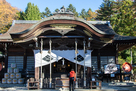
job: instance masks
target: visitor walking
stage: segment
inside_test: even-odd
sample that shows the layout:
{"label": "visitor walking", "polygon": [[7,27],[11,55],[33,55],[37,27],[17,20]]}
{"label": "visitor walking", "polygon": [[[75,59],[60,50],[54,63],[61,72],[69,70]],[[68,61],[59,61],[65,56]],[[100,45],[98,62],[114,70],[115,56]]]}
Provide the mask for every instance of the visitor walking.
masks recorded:
{"label": "visitor walking", "polygon": [[72,91],[74,91],[74,89],[76,78],[76,74],[74,70],[75,69],[71,69],[71,71],[69,73],[69,91],[71,91],[72,88]]}

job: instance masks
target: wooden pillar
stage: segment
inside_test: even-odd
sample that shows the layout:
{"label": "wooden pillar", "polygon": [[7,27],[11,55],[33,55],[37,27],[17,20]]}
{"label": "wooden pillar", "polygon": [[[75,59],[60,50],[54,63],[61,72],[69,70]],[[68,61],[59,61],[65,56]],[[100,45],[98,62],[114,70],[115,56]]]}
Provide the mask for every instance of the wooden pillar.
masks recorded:
{"label": "wooden pillar", "polygon": [[101,68],[100,55],[100,49],[98,49],[97,62],[98,70],[102,69]]}
{"label": "wooden pillar", "polygon": [[[39,67],[36,67],[35,70],[35,79],[39,79]],[[38,43],[38,38],[36,37],[34,38],[35,44],[37,46],[35,46],[37,49],[39,44]],[[26,54],[26,49],[25,52]],[[26,63],[27,65],[27,60]],[[35,54],[34,55],[35,57]]]}
{"label": "wooden pillar", "polygon": [[[115,64],[118,64],[118,44],[116,44],[116,55]],[[122,82],[122,77],[121,68],[120,71],[120,82]]]}
{"label": "wooden pillar", "polygon": [[118,44],[116,44],[116,57],[115,55],[116,59],[115,60],[115,64],[118,64]]}
{"label": "wooden pillar", "polygon": [[24,49],[24,56],[23,65],[23,69],[26,70],[27,66],[27,60],[26,49]]}
{"label": "wooden pillar", "polygon": [[7,44],[6,42],[4,46],[5,54],[5,72],[4,70],[5,74],[7,72],[8,64],[8,51]]}
{"label": "wooden pillar", "polygon": [[78,73],[76,74],[79,74],[81,78],[81,65],[79,65],[77,66],[78,72],[77,70]]}
{"label": "wooden pillar", "polygon": [[35,79],[39,79],[39,67],[36,67],[35,70]]}
{"label": "wooden pillar", "polygon": [[87,67],[87,79],[91,79],[91,67]]}

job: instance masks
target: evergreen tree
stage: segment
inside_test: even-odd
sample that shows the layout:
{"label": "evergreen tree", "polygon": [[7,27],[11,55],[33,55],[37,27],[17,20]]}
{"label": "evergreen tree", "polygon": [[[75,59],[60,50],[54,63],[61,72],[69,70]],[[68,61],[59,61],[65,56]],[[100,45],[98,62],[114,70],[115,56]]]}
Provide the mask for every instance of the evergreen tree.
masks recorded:
{"label": "evergreen tree", "polygon": [[55,8],[55,12],[58,12],[59,11],[58,7],[56,10]]}
{"label": "evergreen tree", "polygon": [[40,20],[41,18],[39,9],[36,4],[36,7],[34,4],[28,3],[27,6],[27,8],[26,8],[24,16],[23,15],[24,20]]}
{"label": "evergreen tree", "polygon": [[17,16],[17,20],[24,20],[24,17],[23,17],[25,14],[26,13],[21,11],[17,13],[18,17]]}
{"label": "evergreen tree", "polygon": [[98,13],[97,18],[99,20],[103,20],[106,21],[104,20],[109,21],[111,17],[111,15],[115,12],[113,11],[114,7],[114,0],[103,0],[103,3],[101,5],[99,10],[97,10],[97,15]]}
{"label": "evergreen tree", "polygon": [[[135,10],[133,11],[136,12],[136,0],[135,1],[134,3],[133,1],[133,7],[131,7]],[[136,17],[136,13],[134,13],[134,17]]]}
{"label": "evergreen tree", "polygon": [[48,7],[46,7],[45,10],[45,12],[42,12],[41,16],[42,18],[52,16],[52,14]]}
{"label": "evergreen tree", "polygon": [[[119,2],[115,2],[116,8],[115,6],[116,13],[113,14],[111,18],[111,24],[115,32],[121,35],[130,36],[135,36],[136,32],[135,30],[136,30],[135,15],[134,5],[132,1],[130,0],[123,0]],[[119,52],[118,62],[121,64],[122,64],[127,61],[127,62],[131,63],[131,61],[130,50],[126,50]],[[135,54],[134,52],[135,48],[133,45],[132,50],[133,54]]]}
{"label": "evergreen tree", "polygon": [[78,17],[78,12],[76,12],[76,8],[71,4],[70,4],[67,9],[69,11],[73,12],[74,14],[74,16]]}
{"label": "evergreen tree", "polygon": [[121,35],[131,36],[135,36],[136,32],[135,30],[136,30],[135,15],[134,8],[132,8],[133,4],[131,0],[124,0],[118,3],[121,3],[119,4],[118,4],[117,13],[113,14],[111,18],[111,24],[116,33],[120,34]]}
{"label": "evergreen tree", "polygon": [[87,17],[89,17],[87,11],[86,13],[85,9],[82,9],[80,14],[79,18],[83,18],[83,19],[87,20]]}
{"label": "evergreen tree", "polygon": [[88,21],[92,20],[96,20],[95,19],[97,16],[97,14],[91,10],[91,8],[89,8],[89,10],[87,12],[88,16],[86,20]]}

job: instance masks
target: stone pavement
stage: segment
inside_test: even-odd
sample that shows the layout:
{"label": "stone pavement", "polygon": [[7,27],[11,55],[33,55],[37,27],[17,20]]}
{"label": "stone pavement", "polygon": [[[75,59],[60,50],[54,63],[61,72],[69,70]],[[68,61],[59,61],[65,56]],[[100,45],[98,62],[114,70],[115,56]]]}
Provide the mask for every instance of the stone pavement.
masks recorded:
{"label": "stone pavement", "polygon": [[[95,89],[75,89],[75,91],[132,91],[123,87],[129,87],[136,86],[136,82],[118,82],[114,83],[116,82],[111,83],[110,81],[110,83],[102,82],[102,89],[100,90],[99,88]],[[42,89],[36,90],[38,89],[32,90],[28,90],[26,86],[26,84],[4,84],[0,83],[0,91],[26,91],[24,90],[31,91],[67,91],[69,90],[58,89],[60,90],[50,89]],[[134,90],[135,91],[136,91],[136,89]]]}

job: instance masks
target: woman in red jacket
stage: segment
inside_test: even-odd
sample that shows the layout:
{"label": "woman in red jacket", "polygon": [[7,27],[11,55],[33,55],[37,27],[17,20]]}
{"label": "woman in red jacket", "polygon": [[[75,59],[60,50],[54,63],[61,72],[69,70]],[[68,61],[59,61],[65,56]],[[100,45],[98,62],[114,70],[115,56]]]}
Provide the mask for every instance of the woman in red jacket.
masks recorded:
{"label": "woman in red jacket", "polygon": [[71,91],[71,87],[72,89],[72,91],[74,91],[74,89],[76,78],[76,72],[75,74],[74,69],[71,69],[70,73],[69,74],[69,91]]}

